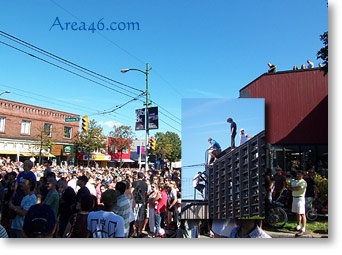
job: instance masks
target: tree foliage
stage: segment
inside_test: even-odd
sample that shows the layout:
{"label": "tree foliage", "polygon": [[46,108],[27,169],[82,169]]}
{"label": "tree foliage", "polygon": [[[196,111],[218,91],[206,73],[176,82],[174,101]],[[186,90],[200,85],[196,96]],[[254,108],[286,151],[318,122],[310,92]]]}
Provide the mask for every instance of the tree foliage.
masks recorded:
{"label": "tree foliage", "polygon": [[319,197],[319,199],[323,200],[327,197],[328,193],[328,178],[324,177],[317,173],[315,173],[315,175],[314,179],[317,187],[320,192]]}
{"label": "tree foliage", "polygon": [[123,164],[122,159],[122,150],[127,149],[125,148],[130,148],[131,143],[135,136],[135,135],[130,126],[126,126],[122,125],[120,126],[114,126],[113,128],[114,130],[109,132],[109,137],[111,137],[110,144],[115,146],[121,154],[120,161],[120,168]]}
{"label": "tree foliage", "polygon": [[105,150],[107,146],[107,142],[106,138],[103,134],[103,128],[99,125],[97,124],[95,120],[91,120],[88,124],[88,132],[86,133],[77,133],[75,138],[74,139],[74,143],[80,147],[83,147],[85,151],[86,152],[90,153],[91,152],[97,151],[101,151]]}
{"label": "tree foliage", "polygon": [[38,135],[35,137],[37,138],[39,142],[35,144],[38,148],[39,146],[39,164],[41,164],[42,152],[42,150],[46,151],[51,152],[54,145],[55,145],[54,141],[52,137],[48,135],[50,131],[51,130],[45,130],[45,128],[43,127],[38,130]]}
{"label": "tree foliage", "polygon": [[317,59],[322,59],[323,61],[323,65],[321,69],[324,73],[325,76],[328,72],[328,32],[325,32],[324,34],[320,36],[320,40],[323,42],[324,46],[324,47],[319,50],[317,54]]}
{"label": "tree foliage", "polygon": [[155,134],[156,142],[156,149],[155,153],[158,154],[165,155],[163,156],[171,162],[175,162],[181,159],[181,140],[178,134],[171,132],[167,131],[166,133],[158,132]]}

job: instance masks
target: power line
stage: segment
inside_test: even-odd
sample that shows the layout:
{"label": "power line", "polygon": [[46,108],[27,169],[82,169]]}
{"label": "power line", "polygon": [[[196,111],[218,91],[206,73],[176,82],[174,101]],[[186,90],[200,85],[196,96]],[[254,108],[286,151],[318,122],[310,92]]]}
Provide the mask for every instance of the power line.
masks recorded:
{"label": "power line", "polygon": [[143,95],[145,93],[141,93],[143,94],[138,95],[138,97],[132,99],[120,105],[115,106],[115,108],[107,112],[108,111],[105,111],[99,114],[91,114],[93,115],[108,114],[113,112],[117,110],[122,108],[124,106],[130,103],[131,102],[136,101],[138,98],[139,97]]}
{"label": "power line", "polygon": [[[34,93],[31,91],[27,91],[20,89],[19,88],[6,85],[0,83],[1,86],[10,88],[24,92],[30,94],[36,95],[43,98],[47,98],[52,100],[54,101],[58,101],[66,104],[82,107],[78,105],[77,105],[64,101],[54,98],[49,97],[44,95],[39,95],[41,94]],[[91,109],[89,110],[97,111],[96,109],[90,108],[86,106],[81,106],[84,108]],[[74,109],[81,110],[83,111],[84,109],[73,107]],[[61,105],[64,106],[65,108],[65,105]],[[71,106],[66,106],[69,107]]]}
{"label": "power line", "polygon": [[69,70],[65,68],[53,63],[39,57],[25,51],[13,46],[6,43],[2,41],[0,41],[0,43],[1,43],[16,50],[28,55],[32,57],[54,66],[68,72],[85,79],[92,82],[109,89],[129,97],[134,98],[134,97],[125,93],[112,88],[105,85],[99,82],[93,80],[84,76]]}
{"label": "power line", "polygon": [[166,114],[159,110],[158,111],[159,113],[165,116],[171,120],[172,120],[178,124],[181,125],[181,123],[173,119]]}
{"label": "power line", "polygon": [[178,117],[174,115],[167,110],[165,108],[158,104],[154,101],[151,100],[151,102],[155,104],[160,107],[160,108],[164,110],[172,116],[180,121],[182,120]]}
{"label": "power line", "polygon": [[[0,86],[10,88],[24,92],[29,94],[27,94],[23,95],[19,93],[12,92],[11,94],[14,94],[22,97],[29,98],[36,100],[43,101],[50,104],[51,105],[55,105],[72,108],[78,110],[82,112],[84,111],[84,108],[89,109],[93,111],[101,112],[102,111],[98,110],[82,105],[82,106],[54,98],[49,97],[45,95],[41,95],[36,93],[34,93],[31,91],[27,91],[14,87],[0,83]],[[128,121],[135,121],[126,117],[128,116],[115,112],[116,115],[108,114],[116,118],[119,116],[120,118],[125,118],[127,122]],[[58,101],[67,104],[72,105],[77,107],[71,107],[66,105],[62,105],[57,103],[52,103],[50,102],[53,102]],[[26,95],[32,95],[32,94],[38,96],[39,98],[34,98]],[[98,114],[106,118],[111,120],[112,119],[107,116],[102,114]],[[40,98],[48,99],[50,99],[53,101],[46,101]],[[92,116],[90,115],[94,113],[92,113],[86,114],[88,113],[84,113],[84,115]],[[120,119],[118,120],[122,122],[122,120]],[[78,107],[82,107],[83,108],[78,108]]]}
{"label": "power line", "polygon": [[[125,87],[141,92],[145,92],[142,90],[138,89],[131,86],[117,81],[100,74],[96,72],[90,70],[72,62],[58,56],[33,45],[29,43],[11,35],[0,30],[0,35],[6,38],[24,46],[42,54],[53,59],[63,63],[64,64],[76,69],[87,74],[100,80],[108,83],[121,89],[130,92],[128,93],[132,93],[132,92],[126,89],[119,87],[116,85],[112,83],[110,83],[113,82]],[[104,79],[98,78],[100,77],[104,78]],[[108,82],[107,80],[110,80],[111,82]]]}
{"label": "power line", "polygon": [[156,71],[154,71],[159,78],[164,81],[167,85],[173,89],[179,96],[184,97],[174,86],[172,86],[170,82],[169,82],[165,79]]}
{"label": "power line", "polygon": [[180,130],[172,126],[159,118],[159,120],[170,127],[179,132],[182,132]]}
{"label": "power line", "polygon": [[[29,96],[25,94],[26,95],[19,94],[21,93],[11,92],[11,94],[12,94],[23,97],[32,99],[37,100],[41,101],[39,102],[44,102],[54,105],[64,106],[65,108],[65,105],[61,105],[56,103],[52,103],[49,101],[44,100],[40,98],[37,98]],[[107,119],[112,120],[112,118],[110,118],[107,116],[102,116],[105,117]],[[122,123],[126,122],[120,119],[118,119],[118,122],[124,122]],[[108,115],[112,115],[110,116],[117,118],[117,116],[110,114]],[[78,108],[70,107],[76,109]],[[132,120],[127,120],[130,121]],[[85,115],[87,115],[86,113]],[[89,114],[88,116],[90,116]],[[123,117],[125,117],[124,115]]]}
{"label": "power line", "polygon": [[[120,46],[116,43],[101,33],[96,30],[95,32],[103,38],[124,52],[138,61],[144,64],[147,62],[145,61],[144,61],[138,57],[128,51]],[[164,78],[157,72],[155,72],[159,78],[163,81],[170,87],[179,95],[182,97],[185,97],[173,86],[172,86],[170,82],[169,82]],[[72,13],[63,7],[52,0],[50,0],[50,1],[61,9],[63,10],[73,17],[82,22],[83,22],[82,20]]]}
{"label": "power line", "polygon": [[200,164],[197,164],[185,166],[182,166],[182,168],[189,167],[194,167],[207,165],[204,163]]}
{"label": "power line", "polygon": [[[125,49],[120,46],[114,42],[110,39],[105,36],[101,33],[96,30],[95,32],[109,42],[135,59],[140,62],[144,64],[145,64],[145,62]],[[82,20],[63,7],[52,0],[50,0],[51,2],[75,18],[80,21],[83,22],[83,20]]]}
{"label": "power line", "polygon": [[[46,60],[32,54],[13,46],[6,43],[2,41],[0,41],[0,43],[1,43],[11,48],[28,55],[42,61],[54,66],[63,70],[71,73],[87,80],[95,83],[99,85],[107,88],[127,96],[133,98],[133,100],[128,101],[130,102],[138,99],[133,97],[115,89],[109,87],[103,84],[86,77],[74,72],[60,66],[56,64],[50,62]],[[164,123],[170,127],[178,131],[178,132],[182,132],[181,131],[164,121],[160,119],[160,121]],[[165,114],[161,112],[164,115],[179,124],[181,124],[168,116]],[[169,114],[177,118],[177,117],[172,114],[164,108]],[[144,101],[139,99],[139,101],[143,102],[144,104]],[[137,96],[139,97],[143,94],[141,94]],[[9,39],[9,38],[5,36],[2,37],[5,37]],[[163,109],[163,107],[159,106],[160,107]],[[124,104],[126,105],[128,102]],[[55,56],[58,58],[60,57]],[[76,68],[76,69],[80,70],[77,68]],[[119,107],[120,108],[123,106]]]}

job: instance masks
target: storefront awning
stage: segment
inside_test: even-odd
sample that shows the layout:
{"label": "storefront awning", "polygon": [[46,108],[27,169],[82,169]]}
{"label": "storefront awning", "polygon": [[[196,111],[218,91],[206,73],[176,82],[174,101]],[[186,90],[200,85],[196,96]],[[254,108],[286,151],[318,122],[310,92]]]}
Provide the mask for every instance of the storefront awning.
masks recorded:
{"label": "storefront awning", "polygon": [[[53,154],[49,153],[48,153],[41,154],[45,157],[55,157]],[[39,155],[39,154],[38,153],[38,155]]]}
{"label": "storefront awning", "polygon": [[35,153],[23,152],[22,153],[21,151],[20,156],[35,156]]}
{"label": "storefront awning", "polygon": [[[122,162],[127,163],[131,163],[136,162],[130,159],[122,159],[122,161]],[[112,159],[112,162],[120,162],[121,160],[119,159]]]}
{"label": "storefront awning", "polygon": [[[21,156],[25,156],[29,157],[30,156],[39,156],[39,153],[22,152],[21,152],[20,154]],[[46,157],[55,157],[53,154],[49,153],[42,153],[41,156]]]}
{"label": "storefront awning", "polygon": [[16,155],[18,152],[14,151],[6,151],[2,150],[1,149],[0,154]]}
{"label": "storefront awning", "polygon": [[[109,161],[111,160],[111,156],[107,154],[91,154],[89,160],[96,161]],[[82,158],[83,158],[84,161],[88,160],[88,155],[84,154]]]}

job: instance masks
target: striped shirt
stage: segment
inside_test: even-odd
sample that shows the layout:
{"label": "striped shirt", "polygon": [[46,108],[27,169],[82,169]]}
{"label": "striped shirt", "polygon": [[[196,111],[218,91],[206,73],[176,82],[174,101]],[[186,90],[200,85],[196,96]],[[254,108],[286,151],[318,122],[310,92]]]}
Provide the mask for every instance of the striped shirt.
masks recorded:
{"label": "striped shirt", "polygon": [[8,238],[8,235],[5,229],[1,224],[0,226],[0,238]]}
{"label": "striped shirt", "polygon": [[129,200],[125,195],[122,195],[117,198],[117,203],[114,208],[114,213],[120,216],[124,219],[124,233],[125,237],[128,237],[129,233],[129,229],[130,223],[129,219],[130,219],[131,204]]}

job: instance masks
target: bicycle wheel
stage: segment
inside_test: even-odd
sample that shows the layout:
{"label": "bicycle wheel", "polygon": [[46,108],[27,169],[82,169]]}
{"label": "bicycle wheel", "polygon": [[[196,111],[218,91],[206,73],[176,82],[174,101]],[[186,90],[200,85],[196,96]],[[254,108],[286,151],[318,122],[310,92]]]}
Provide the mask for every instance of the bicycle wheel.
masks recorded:
{"label": "bicycle wheel", "polygon": [[306,218],[310,221],[314,221],[318,218],[317,209],[313,208],[312,208],[308,210],[306,214]]}
{"label": "bicycle wheel", "polygon": [[279,207],[274,207],[276,208],[270,208],[268,211],[268,213],[266,219],[266,223],[270,226],[274,228],[280,229],[280,228],[284,227],[288,220],[287,214],[283,209]]}

